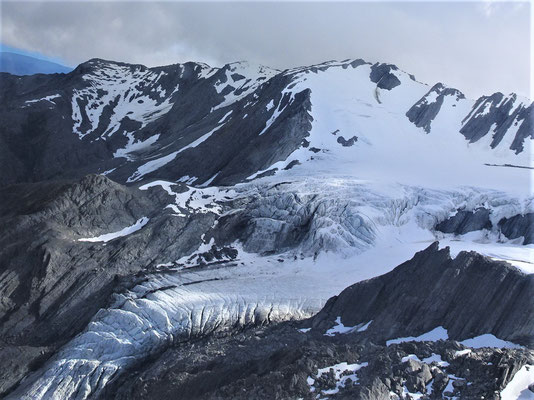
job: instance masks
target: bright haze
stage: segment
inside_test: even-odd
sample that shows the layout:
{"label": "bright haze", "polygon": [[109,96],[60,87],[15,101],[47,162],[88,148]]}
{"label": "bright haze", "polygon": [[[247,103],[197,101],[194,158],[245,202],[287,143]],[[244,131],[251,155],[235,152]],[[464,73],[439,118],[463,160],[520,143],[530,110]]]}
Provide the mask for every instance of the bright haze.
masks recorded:
{"label": "bright haze", "polygon": [[530,97],[530,6],[528,2],[290,2],[111,2],[36,2],[4,1],[1,6],[1,41],[3,45],[41,54],[74,65],[95,57],[154,66],[190,61],[200,61],[215,66],[238,60],[246,60],[281,69],[312,64],[334,59],[362,58],[368,61],[390,62],[415,75],[418,80],[431,84],[439,81],[459,89],[472,98],[498,91]]}

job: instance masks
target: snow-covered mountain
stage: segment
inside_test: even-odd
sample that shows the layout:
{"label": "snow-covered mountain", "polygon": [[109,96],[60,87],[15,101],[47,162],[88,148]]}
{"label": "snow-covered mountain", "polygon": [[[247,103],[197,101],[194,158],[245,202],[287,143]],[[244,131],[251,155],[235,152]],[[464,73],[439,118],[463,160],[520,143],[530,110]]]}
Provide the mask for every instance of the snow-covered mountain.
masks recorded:
{"label": "snow-covered mountain", "polygon": [[[493,350],[476,357],[477,365],[497,377],[492,385],[477,388],[477,396],[503,392],[517,371],[533,363],[534,336],[528,321],[534,314],[534,306],[529,295],[534,271],[534,198],[531,193],[533,122],[533,103],[517,96],[498,93],[475,100],[467,99],[460,91],[440,83],[430,86],[392,65],[349,60],[281,71],[241,62],[217,68],[194,62],[154,68],[94,59],[63,75],[17,77],[1,73],[0,188],[0,332],[5,341],[1,345],[0,392],[13,399],[113,398],[131,370],[145,377],[154,368],[171,374],[170,364],[157,355],[212,335],[234,334],[247,327],[311,317],[322,309],[310,335],[321,328],[328,332],[374,332],[380,351],[393,359],[386,340],[420,335],[429,330],[449,331],[452,339],[465,342],[488,334],[515,349]],[[372,369],[380,381],[362,379],[372,393],[389,393],[391,400],[420,390],[422,395],[468,396],[472,387],[452,384],[459,379],[481,382],[483,375],[458,377],[470,367],[454,361],[446,372],[435,371],[407,390],[400,375]],[[311,366],[309,382],[281,397],[313,397],[311,387],[322,392],[321,370]],[[380,276],[362,285],[356,300],[326,301],[350,285]],[[404,324],[398,318],[409,316],[415,291],[428,309]],[[449,342],[431,347],[449,361],[456,343]],[[470,303],[470,316],[460,318],[455,295]],[[488,318],[473,317],[500,301],[507,303]],[[362,315],[352,312],[366,295],[374,299]],[[492,293],[467,300],[469,287],[480,281],[479,293]],[[395,288],[396,276],[407,277],[402,287],[380,292],[379,285]],[[234,385],[239,374],[228,372],[223,384]],[[364,334],[351,339],[357,347],[371,340]],[[488,367],[498,355],[506,372]],[[309,331],[305,329],[283,336],[292,341]],[[145,391],[132,391],[125,397],[143,398]],[[331,353],[327,362],[348,363]],[[492,271],[484,280],[478,274],[485,268]],[[424,249],[405,266],[390,271]],[[521,363],[505,361],[521,353]],[[429,290],[417,291],[417,281]],[[316,343],[323,347],[322,330]]]}
{"label": "snow-covered mountain", "polygon": [[[45,76],[22,78],[4,75],[1,114],[4,122],[0,158],[4,171],[2,183],[75,176],[91,173],[103,173],[120,182],[142,182],[156,177],[187,182],[197,185],[232,184],[293,169],[295,173],[340,169],[364,179],[369,175],[386,176],[395,171],[396,180],[404,178],[412,182],[414,175],[424,177],[430,168],[434,174],[441,169],[439,178],[470,183],[484,176],[508,175],[502,165],[530,167],[531,141],[533,137],[532,103],[513,94],[508,96],[498,93],[475,100],[468,99],[459,91],[439,83],[430,87],[390,64],[370,64],[359,59],[280,71],[239,61],[216,69],[203,64],[189,63],[155,68],[92,59],[65,76]],[[36,146],[43,150],[35,153]]]}

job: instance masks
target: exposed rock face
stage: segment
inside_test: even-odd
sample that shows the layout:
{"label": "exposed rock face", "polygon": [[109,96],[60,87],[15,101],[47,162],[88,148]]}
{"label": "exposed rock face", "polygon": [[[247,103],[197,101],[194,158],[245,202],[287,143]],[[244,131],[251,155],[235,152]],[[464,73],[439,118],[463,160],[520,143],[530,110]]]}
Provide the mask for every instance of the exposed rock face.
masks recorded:
{"label": "exposed rock face", "polygon": [[492,224],[490,218],[490,211],[484,208],[480,208],[473,211],[460,210],[453,216],[441,222],[436,226],[436,230],[446,233],[453,233],[459,235],[474,231],[485,229],[491,230]]}
{"label": "exposed rock face", "polygon": [[427,249],[389,273],[373,279],[355,284],[330,300],[324,308],[313,320],[314,329],[324,330],[334,325],[336,318],[340,317],[343,324],[353,326],[373,321],[366,332],[376,340],[419,335],[440,326],[447,328],[450,337],[457,340],[469,338],[489,333],[506,340],[529,345],[534,345],[534,324],[532,324],[534,312],[534,275],[526,275],[505,263],[492,261],[474,252],[462,252],[455,259],[451,259],[448,248],[440,250],[435,243]]}
{"label": "exposed rock face", "polygon": [[348,139],[346,139],[342,136],[341,136],[337,138],[337,142],[341,144],[341,145],[345,147],[349,147],[353,145],[357,142],[358,139],[357,136],[354,136]]}
{"label": "exposed rock face", "polygon": [[517,119],[522,121],[520,125],[516,135],[512,143],[511,148],[517,153],[521,153],[524,149],[524,145],[527,139],[534,139],[534,106],[531,104],[528,108],[521,110],[521,115],[517,115]]}
{"label": "exposed rock face", "polygon": [[[478,142],[487,135],[491,135],[490,147],[495,148],[500,145],[505,146],[517,154],[523,151],[525,141],[533,137],[534,131],[532,123],[532,104],[528,104],[525,99],[521,99],[516,95],[505,96],[499,92],[489,96],[481,96],[472,106],[469,112],[461,121],[462,126],[460,131],[470,143]],[[432,123],[438,116],[446,104],[447,112],[453,112],[452,107],[461,106],[466,97],[456,89],[446,87],[439,83],[432,87],[430,91],[408,110],[406,115],[416,126],[424,129],[427,134],[431,132]],[[509,137],[506,135],[511,132]]]}
{"label": "exposed rock face", "polygon": [[522,237],[524,238],[523,244],[534,244],[534,213],[528,213],[524,215],[517,215],[510,218],[504,218],[499,221],[499,227],[504,235],[508,238],[511,239]]}
{"label": "exposed rock face", "polygon": [[[80,177],[87,173],[110,171],[114,179],[124,182],[138,180],[155,169],[174,160],[167,171],[159,174],[159,178],[194,177],[199,184],[219,173],[217,178],[220,183],[240,181],[253,173],[285,158],[299,146],[309,129],[309,92],[283,96],[281,90],[290,83],[290,78],[282,75],[269,79],[279,71],[261,67],[256,71],[243,64],[229,64],[221,68],[211,68],[203,64],[190,63],[154,68],[95,59],[82,64],[67,76],[17,77],[5,74],[1,77],[5,94],[0,100],[0,114],[4,122],[1,138],[3,145],[0,154],[0,164],[5,171],[0,184],[47,179],[54,177]],[[264,108],[271,98],[281,112],[276,122],[269,127],[269,136],[258,136],[274,112]],[[211,138],[209,146],[202,144],[208,132],[220,131]],[[249,110],[249,105],[261,97],[259,107]],[[280,146],[270,146],[274,139]],[[184,151],[175,161],[176,153]],[[236,72],[247,73],[246,77]]]}
{"label": "exposed rock face", "polygon": [[458,235],[462,235],[470,232],[483,230],[494,231],[503,235],[508,239],[514,239],[523,238],[523,245],[534,244],[534,213],[517,214],[509,217],[501,218],[495,226],[492,224],[491,210],[481,207],[471,211],[459,210],[452,216],[438,223],[434,228],[438,231]]}
{"label": "exposed rock face", "polygon": [[[497,398],[496,394],[503,390],[520,368],[534,361],[533,352],[525,349],[474,349],[461,357],[455,354],[465,347],[453,341],[429,342],[412,342],[383,346],[362,339],[361,334],[350,334],[328,337],[319,332],[298,333],[295,324],[286,324],[253,329],[227,336],[210,338],[172,348],[150,362],[139,366],[109,387],[104,398],[127,399],[153,399],[176,398],[201,399],[281,399],[294,398],[313,399],[317,396],[340,399],[389,399],[392,393],[401,398],[418,393],[425,399],[442,399],[445,395],[463,398]],[[336,374],[336,367],[343,372]]]}
{"label": "exposed rock face", "polygon": [[516,152],[522,151],[524,139],[532,135],[532,123],[531,119],[532,111],[532,106],[522,103],[514,93],[507,98],[501,93],[496,93],[490,96],[484,96],[477,100],[471,112],[463,121],[464,124],[460,131],[471,143],[476,142],[487,134],[492,128],[493,132],[491,146],[493,149],[502,141],[507,131],[513,126],[519,125],[516,135],[509,147]]}
{"label": "exposed rock face", "polygon": [[426,133],[430,133],[432,122],[439,113],[446,97],[449,96],[457,102],[461,99],[465,99],[465,95],[456,89],[446,87],[441,83],[437,83],[430,89],[428,93],[409,109],[406,114],[409,120],[414,123],[418,127],[422,127]]}
{"label": "exposed rock face", "polygon": [[[3,354],[13,353],[17,348],[23,352],[21,358],[14,358],[12,362],[22,364],[21,369],[2,368],[1,393],[23,376],[29,366],[67,341],[82,329],[99,309],[107,305],[113,292],[124,285],[128,286],[135,282],[137,272],[155,267],[161,257],[180,257],[191,252],[199,246],[201,233],[214,222],[210,213],[184,218],[177,218],[161,211],[170,198],[164,191],[145,192],[119,185],[102,176],[89,176],[77,182],[50,182],[15,185],[1,193],[0,222],[3,227],[0,237],[0,291],[2,300],[0,304],[0,331],[3,341],[1,350]],[[149,219],[148,224],[134,234],[103,244],[77,242],[81,238],[95,237],[103,233],[118,231],[144,217]]]}
{"label": "exposed rock face", "polygon": [[371,72],[370,77],[371,81],[377,83],[377,87],[383,89],[390,90],[396,87],[401,84],[400,80],[391,72],[399,69],[395,65],[387,64],[383,64],[375,63],[371,68]]}

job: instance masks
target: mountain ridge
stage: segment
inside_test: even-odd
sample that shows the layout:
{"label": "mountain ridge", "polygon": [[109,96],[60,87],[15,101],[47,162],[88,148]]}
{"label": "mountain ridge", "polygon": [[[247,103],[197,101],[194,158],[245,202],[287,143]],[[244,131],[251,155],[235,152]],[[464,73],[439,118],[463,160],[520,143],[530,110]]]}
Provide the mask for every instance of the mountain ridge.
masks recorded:
{"label": "mountain ridge", "polygon": [[[387,143],[397,136],[385,131],[377,140],[373,131],[385,129],[375,121],[386,118],[396,125],[390,116],[394,113],[397,120],[414,122],[399,126],[407,135],[405,139],[415,144],[418,126],[433,138],[432,125],[439,125],[436,129],[457,131],[479,149],[468,150],[485,159],[477,164],[526,164],[528,160],[522,147],[533,135],[530,121],[532,105],[526,107],[515,95],[495,103],[498,93],[472,103],[462,95],[456,95],[456,103],[449,101],[449,93],[461,93],[440,84],[429,87],[391,64],[368,63],[360,59],[328,62],[281,71],[245,62],[231,63],[219,68],[192,62],[150,68],[139,65],[92,58],[64,76],[23,77],[14,81],[6,75],[2,79],[7,90],[0,109],[6,120],[0,140],[8,141],[0,155],[0,161],[8,172],[18,163],[14,176],[7,172],[0,185],[22,179],[28,181],[61,177],[80,177],[87,173],[106,173],[119,182],[133,182],[156,176],[166,179],[194,180],[199,184],[233,184],[264,173],[281,173],[282,169],[306,170],[306,165],[318,165],[317,160],[329,156],[356,159],[379,150],[373,157],[380,160],[392,145]],[[479,144],[492,134],[492,123],[499,122],[499,138],[486,146],[500,149],[501,157],[494,157],[493,153],[483,154],[485,146]],[[311,130],[321,114],[340,117],[322,125],[316,144],[308,144]],[[342,131],[332,142],[324,131],[337,132],[345,122],[365,130],[360,135]],[[20,149],[29,146],[20,139],[28,135],[48,149],[46,156],[32,145],[26,152]],[[32,133],[32,118],[41,122],[41,132]],[[505,135],[519,124],[521,128],[514,138]],[[206,164],[204,154],[212,149],[219,150],[209,155],[211,162]],[[460,140],[452,152],[465,152]],[[384,141],[381,150],[370,144],[376,140]],[[506,112],[500,103],[509,108],[511,116],[502,122]],[[317,149],[321,152],[312,159],[308,154]],[[483,113],[476,109],[487,105],[489,112]],[[442,114],[448,114],[443,122],[435,122]],[[321,103],[324,96],[331,96],[328,103]],[[513,158],[511,151],[524,154]],[[33,152],[34,156],[27,160],[27,152]],[[67,160],[59,168],[58,159]],[[329,85],[337,87],[334,92],[328,90]],[[403,96],[413,100],[399,101]],[[354,90],[347,90],[347,85],[353,85]],[[344,143],[344,152],[337,148]],[[235,166],[236,157],[242,160]]]}
{"label": "mountain ridge", "polygon": [[500,94],[509,97],[514,96],[526,102],[531,103],[534,101],[528,97],[520,95],[515,92],[511,92],[507,93],[499,91],[488,94],[483,94],[478,97],[467,96],[459,89],[444,82],[440,81],[433,84],[428,83],[418,80],[416,76],[402,69],[395,64],[384,61],[368,61],[361,58],[349,58],[341,60],[334,59],[314,64],[304,65],[282,69],[271,67],[265,64],[252,62],[245,59],[238,60],[226,63],[221,66],[213,66],[207,63],[198,61],[189,61],[151,66],[139,63],[132,63],[96,57],[93,57],[79,64],[71,70],[72,73],[77,67],[96,62],[100,62],[112,64],[131,66],[138,66],[147,69],[159,70],[164,68],[193,64],[214,70],[220,70],[233,65],[247,64],[275,71],[285,74],[299,72],[299,71],[316,69],[335,66],[340,66],[353,64],[358,65],[358,64],[377,65],[377,66],[384,65],[393,67],[393,69],[398,70],[410,76],[412,80],[425,85],[431,88],[436,85],[440,85],[445,88],[457,91],[464,95],[467,99],[474,100]]}
{"label": "mountain ridge", "polygon": [[68,73],[72,71],[72,68],[53,62],[29,56],[16,53],[2,51],[4,52],[0,52],[0,72],[10,73],[16,75],[29,75],[41,73],[41,74]]}

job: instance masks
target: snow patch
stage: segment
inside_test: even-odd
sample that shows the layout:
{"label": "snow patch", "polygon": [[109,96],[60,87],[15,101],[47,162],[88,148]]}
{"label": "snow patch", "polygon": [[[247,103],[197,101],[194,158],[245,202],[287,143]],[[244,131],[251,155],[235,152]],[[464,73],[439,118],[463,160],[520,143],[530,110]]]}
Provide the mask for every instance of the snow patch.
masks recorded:
{"label": "snow patch", "polygon": [[[358,378],[357,373],[360,369],[368,366],[367,362],[359,364],[355,363],[350,365],[346,362],[342,362],[334,365],[319,369],[315,377],[318,378],[332,370],[334,374],[335,384],[335,388],[329,389],[323,389],[319,391],[322,395],[332,395],[338,393],[340,389],[345,387],[349,379],[354,383],[358,383]],[[308,376],[307,381],[310,387],[310,391],[314,392],[318,389],[314,387],[315,379]]]}
{"label": "snow patch", "polygon": [[50,95],[39,99],[29,100],[25,101],[25,104],[30,104],[42,101],[48,101],[54,104],[55,104],[52,100],[56,98],[60,98],[62,96],[59,94],[53,94],[55,95]]}
{"label": "snow patch", "polygon": [[405,396],[409,396],[405,398],[407,398],[415,400],[418,400],[424,397],[424,396],[422,393],[418,392],[413,393],[408,390],[406,386],[403,386],[403,395]]}
{"label": "snow patch", "polygon": [[417,337],[408,337],[393,339],[386,341],[387,346],[394,344],[397,344],[405,342],[416,342],[431,341],[448,340],[448,334],[446,329],[440,326]]}
{"label": "snow patch", "polygon": [[153,135],[145,140],[135,140],[132,133],[126,133],[128,138],[128,142],[124,148],[117,149],[113,155],[116,158],[121,157],[125,158],[129,161],[132,161],[133,159],[129,154],[133,152],[140,151],[148,148],[154,144],[159,138],[160,134]]}
{"label": "snow patch", "polygon": [[524,365],[514,376],[501,393],[501,400],[534,400],[534,393],[529,388],[530,385],[534,384],[534,365]]}
{"label": "snow patch", "polygon": [[118,231],[101,235],[96,237],[88,238],[81,238],[77,241],[86,242],[103,242],[105,243],[117,238],[126,236],[131,234],[139,230],[149,222],[149,218],[145,217],[141,217],[135,224],[124,228]]}
{"label": "snow patch", "polygon": [[477,349],[486,347],[495,348],[503,348],[518,349],[523,347],[511,342],[500,339],[491,334],[484,334],[479,336],[459,342],[464,346]]}
{"label": "snow patch", "polygon": [[[166,74],[162,71],[157,73],[149,69],[144,70],[140,67],[132,68],[126,65],[96,61],[98,68],[82,77],[89,85],[82,89],[74,89],[72,100],[72,109],[73,131],[80,139],[94,132],[103,120],[102,115],[104,110],[107,106],[111,111],[111,115],[106,123],[105,129],[99,138],[104,140],[118,131],[122,120],[126,117],[141,123],[141,128],[165,114],[171,109],[173,104],[170,98],[179,90],[177,85],[169,95],[161,86],[159,80]],[[82,131],[83,114],[87,117],[90,127]]]}
{"label": "snow patch", "polygon": [[206,181],[202,184],[198,186],[201,187],[201,188],[209,186],[218,175],[219,175],[220,171],[219,171]]}
{"label": "snow patch", "polygon": [[325,336],[334,336],[337,334],[345,334],[355,332],[362,332],[366,330],[372,322],[372,321],[362,324],[357,325],[352,327],[344,326],[341,321],[341,317],[338,316],[335,321],[336,325],[326,331]]}
{"label": "snow patch", "polygon": [[436,362],[438,366],[445,367],[446,367],[450,365],[448,362],[442,360],[441,355],[433,353],[428,357],[423,359],[422,362],[427,363],[425,364],[430,364],[434,362]]}
{"label": "snow patch", "polygon": [[454,355],[455,357],[459,357],[472,353],[472,350],[470,349],[465,349],[463,350],[459,350],[454,353]]}
{"label": "snow patch", "polygon": [[217,126],[207,133],[203,135],[194,141],[177,151],[171,153],[163,157],[153,160],[149,161],[136,169],[138,170],[127,179],[127,183],[135,182],[141,180],[145,175],[158,169],[169,163],[175,159],[178,154],[188,149],[196,147],[205,141],[215,132],[221,128],[224,124],[224,122]]}
{"label": "snow patch", "polygon": [[402,358],[401,361],[403,363],[404,363],[410,360],[414,360],[420,362],[422,361],[414,354],[409,354],[409,355]]}

